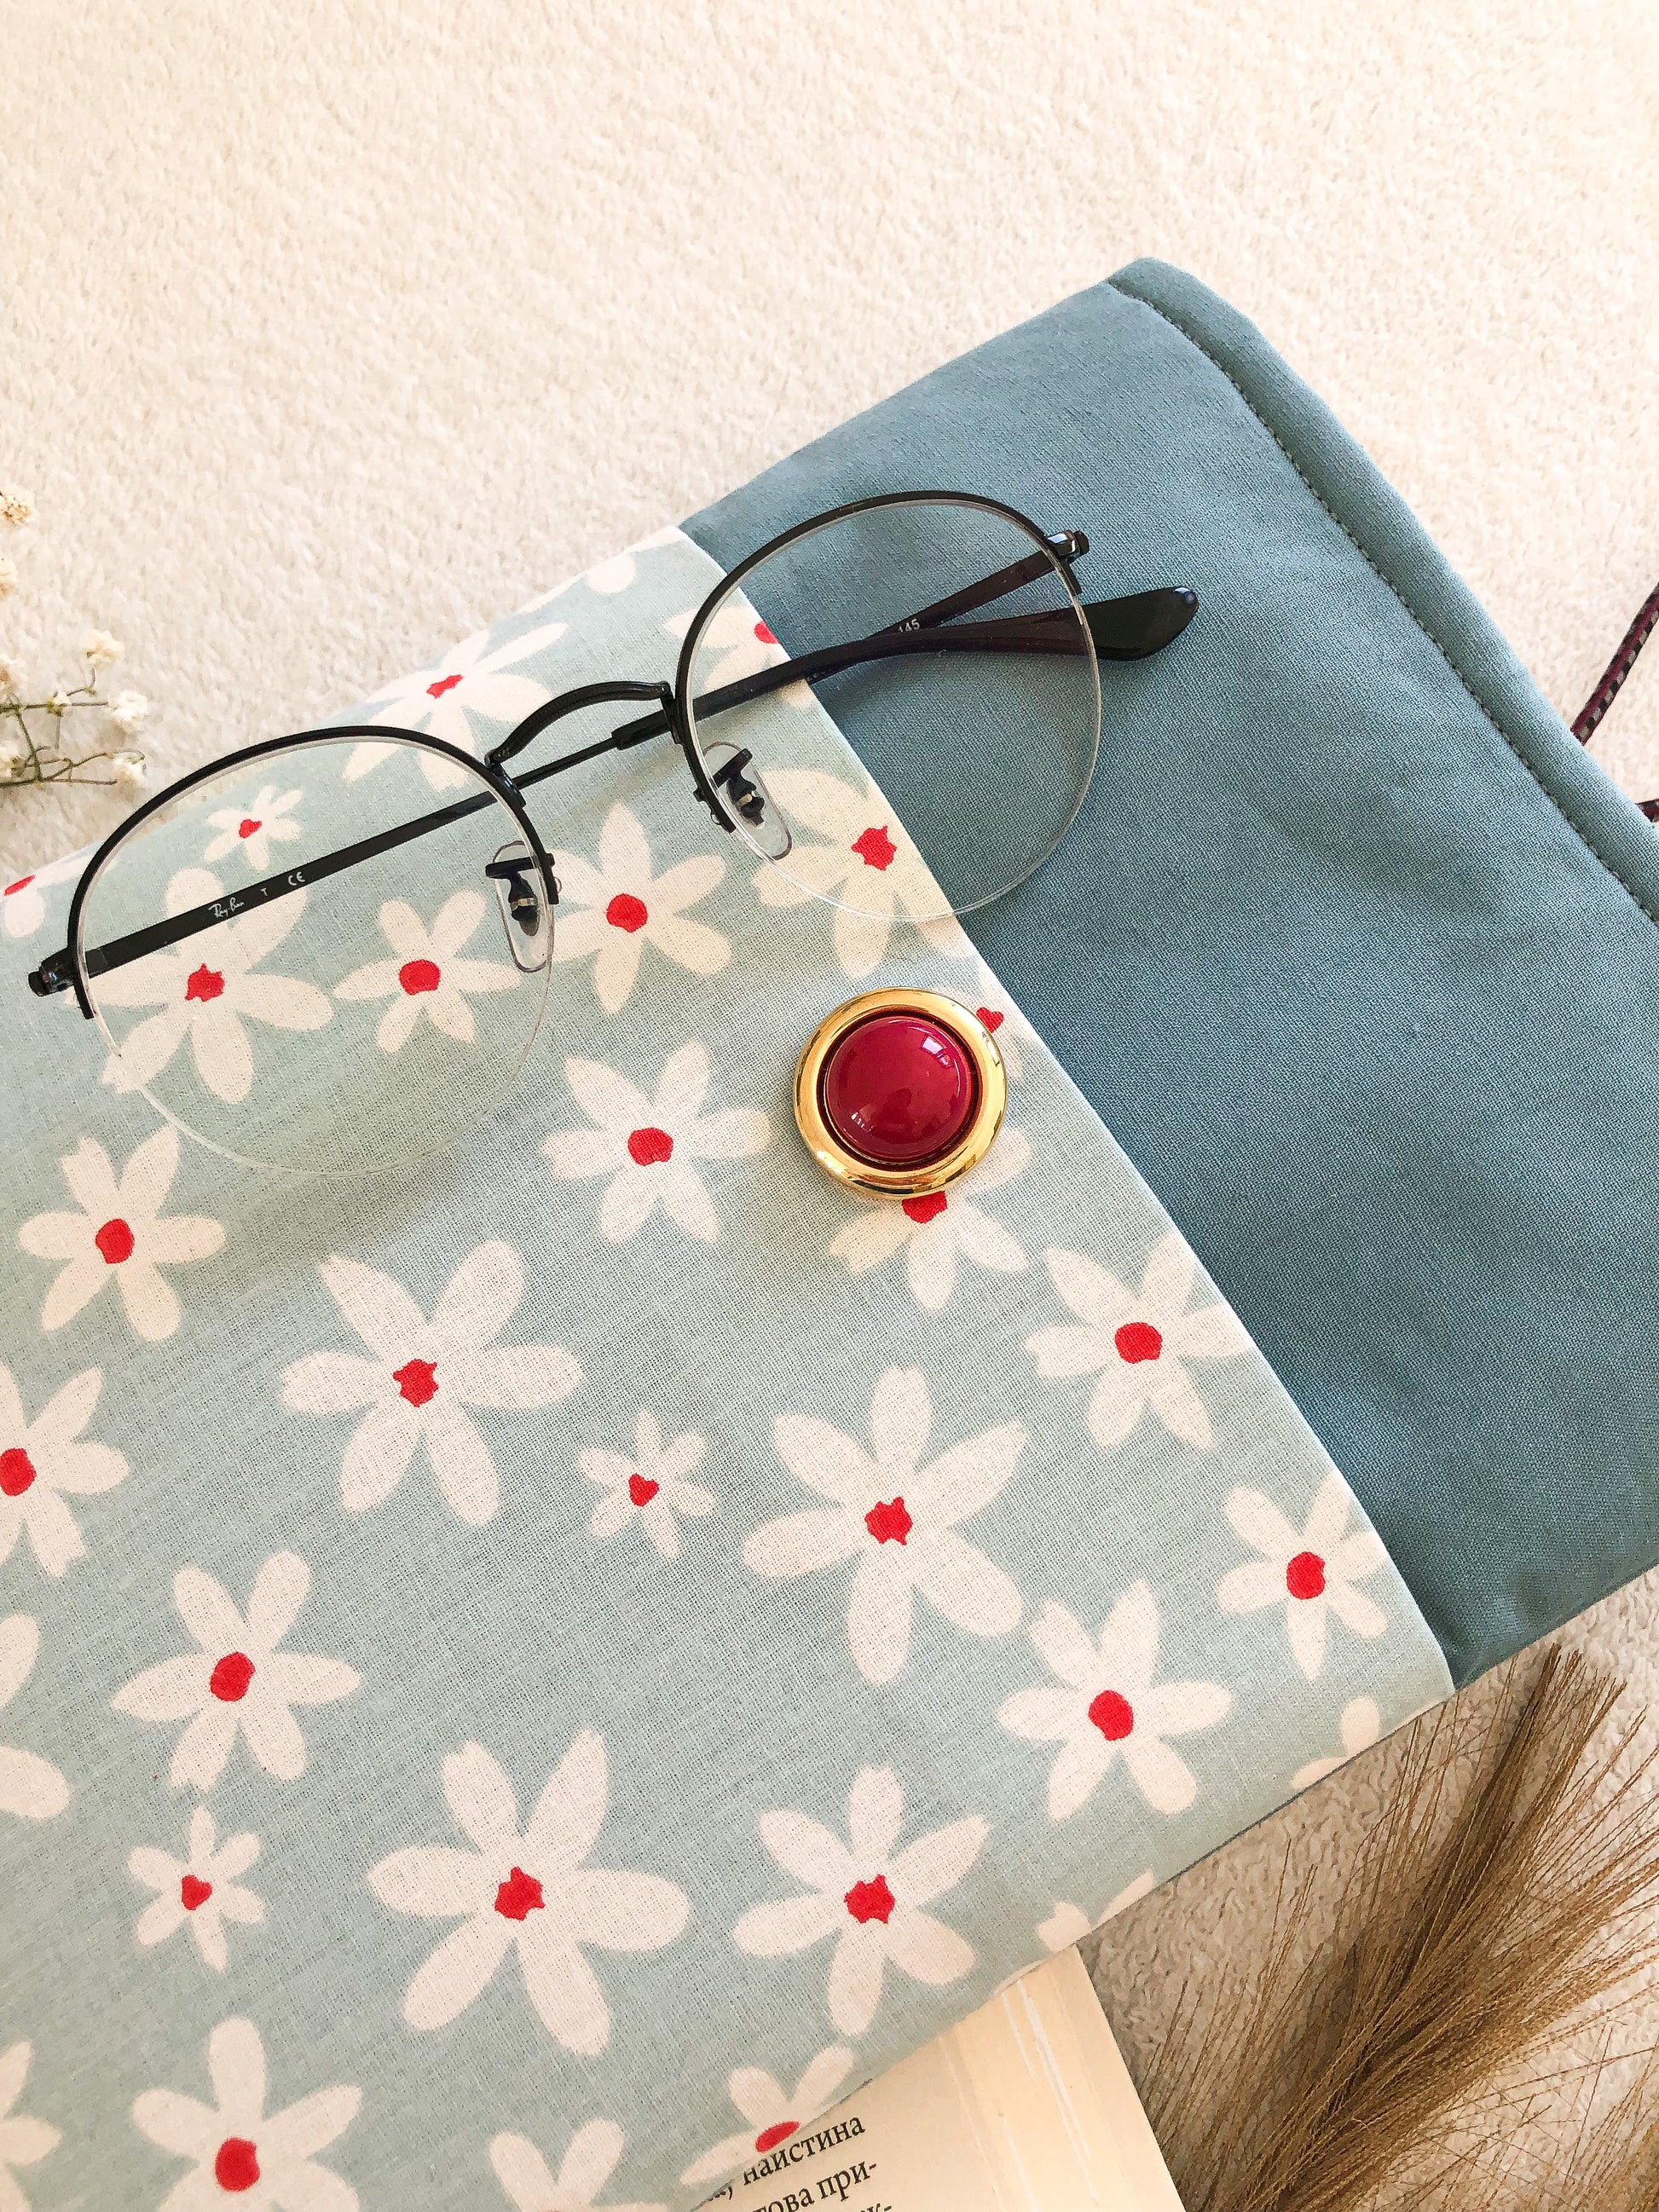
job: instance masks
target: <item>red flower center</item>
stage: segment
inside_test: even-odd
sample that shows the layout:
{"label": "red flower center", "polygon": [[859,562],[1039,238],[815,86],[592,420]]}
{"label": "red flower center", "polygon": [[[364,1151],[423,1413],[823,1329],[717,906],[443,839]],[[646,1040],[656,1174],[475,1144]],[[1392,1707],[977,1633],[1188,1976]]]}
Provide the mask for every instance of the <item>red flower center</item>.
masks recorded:
{"label": "red flower center", "polygon": [[775,634],[763,620],[757,620],[754,626],[754,635],[758,641],[768,645],[775,645],[778,641]]}
{"label": "red flower center", "polygon": [[896,1905],[884,1875],[878,1875],[872,1881],[857,1882],[845,1893],[844,1903],[850,1916],[861,1925],[875,1920],[886,1923]]}
{"label": "red flower center", "polygon": [[31,873],[5,886],[3,896],[9,896],[28,886],[34,879]]}
{"label": "red flower center", "polygon": [[671,1158],[674,1147],[674,1140],[669,1133],[659,1127],[648,1126],[633,1130],[627,1138],[627,1150],[635,1164],[644,1167],[662,1164]]}
{"label": "red flower center", "polygon": [[255,835],[263,827],[261,819],[254,817],[243,817],[239,823],[237,834],[240,838],[245,840]]}
{"label": "red flower center", "polygon": [[646,925],[649,913],[645,903],[635,896],[625,892],[617,894],[610,900],[605,911],[605,918],[611,925],[629,933],[636,932]]}
{"label": "red flower center", "polygon": [[896,856],[896,848],[884,826],[870,825],[853,842],[850,848],[868,866],[878,872],[884,871]]}
{"label": "red flower center", "polygon": [[117,1217],[106,1221],[95,1232],[94,1243],[106,1263],[112,1266],[119,1265],[131,1258],[136,1248],[136,1238],[129,1224],[123,1218]]}
{"label": "red flower center", "polygon": [[1133,1711],[1129,1702],[1118,1692],[1109,1689],[1102,1692],[1092,1700],[1088,1709],[1088,1718],[1109,1742],[1120,1741],[1131,1735],[1133,1726]]}
{"label": "red flower center", "polygon": [[1304,1551],[1292,1557],[1287,1563],[1285,1572],[1286,1589],[1292,1598],[1303,1601],[1311,1600],[1322,1595],[1326,1588],[1326,1570],[1324,1559],[1311,1551]]}
{"label": "red flower center", "polygon": [[878,1501],[865,1515],[865,1523],[872,1537],[879,1543],[895,1541],[903,1544],[913,1529],[914,1522],[901,1495],[888,1502]]}
{"label": "red flower center", "polygon": [[1121,1325],[1115,1332],[1114,1340],[1118,1354],[1125,1363],[1132,1364],[1157,1360],[1161,1354],[1163,1338],[1158,1328],[1146,1322],[1134,1321]]}
{"label": "red flower center", "polygon": [[36,1479],[36,1470],[27,1451],[20,1447],[10,1447],[0,1452],[0,1495],[13,1498],[22,1496],[33,1485]]}
{"label": "red flower center", "polygon": [[416,958],[404,963],[398,970],[398,981],[403,992],[410,996],[433,992],[438,988],[441,980],[441,970],[437,963],[427,958]]}
{"label": "red flower center", "polygon": [[212,1885],[187,1872],[181,1880],[179,1892],[181,1904],[185,1911],[193,1913],[212,1896]]}
{"label": "red flower center", "polygon": [[211,1694],[221,1702],[239,1703],[246,1694],[256,1671],[254,1663],[246,1654],[234,1650],[222,1656],[213,1668],[209,1685]]}
{"label": "red flower center", "polygon": [[400,1395],[406,1402],[417,1408],[427,1405],[437,1394],[438,1387],[435,1377],[435,1361],[412,1358],[400,1369],[393,1371],[392,1379],[398,1385]]}
{"label": "red flower center", "polygon": [[435,680],[427,687],[428,696],[435,700],[440,699],[464,680],[459,673],[452,673]]}
{"label": "red flower center", "polygon": [[232,2137],[222,2143],[215,2160],[214,2172],[220,2187],[228,2192],[240,2193],[254,2186],[260,2178],[255,2143],[246,2139]]}
{"label": "red flower center", "polygon": [[911,1221],[924,1226],[946,1210],[948,1201],[945,1193],[933,1193],[904,1200],[902,1203],[902,1211]]}
{"label": "red flower center", "polygon": [[755,2150],[763,2155],[797,2132],[799,2124],[791,2120],[784,2120],[774,2124],[763,2130],[755,2140]]}
{"label": "red flower center", "polygon": [[643,1508],[659,1492],[659,1481],[646,1478],[640,1473],[635,1472],[629,1477],[628,1488],[629,1498],[635,1506]]}
{"label": "red flower center", "polygon": [[188,976],[185,995],[187,1001],[210,1002],[222,994],[225,986],[223,975],[203,964]]}
{"label": "red flower center", "polygon": [[1003,1011],[980,1006],[975,1011],[979,1020],[987,1030],[994,1033],[1000,1027],[1006,1018]]}
{"label": "red flower center", "polygon": [[502,1917],[522,1923],[532,1911],[544,1909],[543,1886],[538,1879],[514,1865],[508,1878],[498,1887],[495,1909]]}

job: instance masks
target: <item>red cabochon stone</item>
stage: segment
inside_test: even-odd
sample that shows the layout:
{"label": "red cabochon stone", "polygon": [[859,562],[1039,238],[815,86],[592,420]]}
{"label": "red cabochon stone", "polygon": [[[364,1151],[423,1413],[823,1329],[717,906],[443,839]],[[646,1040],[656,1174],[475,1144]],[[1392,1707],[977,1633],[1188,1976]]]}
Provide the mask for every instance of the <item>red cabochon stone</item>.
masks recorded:
{"label": "red cabochon stone", "polygon": [[980,1087],[973,1060],[959,1038],[943,1025],[920,1014],[896,1010],[874,1014],[854,1027],[827,1056],[820,1078],[820,1108],[832,1133],[857,1158],[890,1170],[922,1166],[946,1154],[963,1134],[977,1110]]}

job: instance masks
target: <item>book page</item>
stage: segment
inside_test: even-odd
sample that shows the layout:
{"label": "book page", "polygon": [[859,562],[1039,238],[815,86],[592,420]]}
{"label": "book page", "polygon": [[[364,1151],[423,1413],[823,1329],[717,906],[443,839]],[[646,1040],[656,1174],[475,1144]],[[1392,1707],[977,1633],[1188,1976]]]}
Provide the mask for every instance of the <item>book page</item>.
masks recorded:
{"label": "book page", "polygon": [[757,2160],[709,2201],[720,2212],[1182,2212],[1158,2146],[1078,1953],[1071,1950],[1033,1969],[976,2012]]}

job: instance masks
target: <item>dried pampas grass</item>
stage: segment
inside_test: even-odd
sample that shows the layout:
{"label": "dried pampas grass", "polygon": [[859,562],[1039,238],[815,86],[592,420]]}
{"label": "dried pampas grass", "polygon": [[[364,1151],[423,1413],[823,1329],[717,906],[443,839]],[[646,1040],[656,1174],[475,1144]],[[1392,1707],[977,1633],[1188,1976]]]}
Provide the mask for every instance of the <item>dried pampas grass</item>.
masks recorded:
{"label": "dried pampas grass", "polygon": [[1532,2174],[1504,2148],[1554,2080],[1516,2078],[1553,2031],[1610,2004],[1659,1951],[1642,1917],[1659,1899],[1659,1802],[1644,1792],[1652,1758],[1632,1758],[1638,1719],[1596,1745],[1621,1693],[1616,1680],[1555,1649],[1522,1693],[1511,1674],[1491,1718],[1456,1705],[1416,1723],[1407,1737],[1394,1794],[1340,1888],[1334,1935],[1306,1963],[1297,1963],[1297,1933],[1314,1879],[1282,1894],[1267,1959],[1212,1992],[1184,1991],[1175,2027],[1142,2086],[1144,2100],[1187,2212],[1355,2212],[1381,2198],[1400,2211],[1514,2202],[1545,2212],[1659,2212],[1649,2075],[1603,2123],[1582,2130],[1571,2177]]}
{"label": "dried pampas grass", "polygon": [[1565,2169],[1559,2173],[1546,2171],[1521,2196],[1529,2212],[1659,2212],[1659,2081],[1650,2064],[1648,2072],[1602,2121],[1582,2131]]}

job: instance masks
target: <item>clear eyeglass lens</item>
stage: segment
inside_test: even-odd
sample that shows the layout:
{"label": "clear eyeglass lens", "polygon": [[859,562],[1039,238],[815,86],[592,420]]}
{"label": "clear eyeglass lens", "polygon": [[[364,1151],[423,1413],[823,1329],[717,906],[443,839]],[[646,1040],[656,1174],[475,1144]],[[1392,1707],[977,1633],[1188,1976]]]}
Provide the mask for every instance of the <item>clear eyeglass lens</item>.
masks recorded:
{"label": "clear eyeglass lens", "polygon": [[[704,767],[746,842],[798,889],[857,911],[924,920],[975,909],[1004,895],[1046,859],[1077,812],[1093,771],[1100,735],[1100,680],[1086,623],[1055,559],[1032,532],[971,501],[916,500],[870,508],[826,524],[769,556],[713,605],[699,628],[688,671],[689,720]],[[787,662],[806,662],[798,679],[756,690],[757,679]]]}
{"label": "clear eyeglass lens", "polygon": [[[553,920],[539,872],[512,813],[482,777],[414,743],[322,736],[200,781],[123,837],[88,886],[80,946],[95,1015],[112,1048],[103,1079],[143,1093],[185,1130],[220,1152],[252,1164],[307,1173],[360,1173],[441,1149],[491,1112],[523,1066],[546,1001]],[[343,866],[337,858],[359,842],[379,847]],[[166,941],[133,947],[122,941],[157,931]]]}

